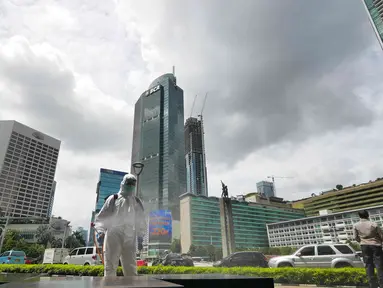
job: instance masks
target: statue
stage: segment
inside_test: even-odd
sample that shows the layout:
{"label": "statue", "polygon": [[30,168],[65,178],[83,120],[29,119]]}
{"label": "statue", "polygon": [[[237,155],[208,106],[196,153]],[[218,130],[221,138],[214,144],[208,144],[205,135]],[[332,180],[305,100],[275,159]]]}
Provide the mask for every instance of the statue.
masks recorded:
{"label": "statue", "polygon": [[222,188],[222,192],[221,197],[223,198],[227,198],[229,197],[227,185],[225,185],[222,181],[221,179]]}

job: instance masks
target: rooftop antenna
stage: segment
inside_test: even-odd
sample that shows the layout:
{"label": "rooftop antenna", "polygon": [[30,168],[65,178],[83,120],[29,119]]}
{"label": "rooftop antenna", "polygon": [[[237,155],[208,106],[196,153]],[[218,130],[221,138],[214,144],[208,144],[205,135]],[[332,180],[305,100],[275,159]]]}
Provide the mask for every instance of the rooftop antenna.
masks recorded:
{"label": "rooftop antenna", "polygon": [[174,78],[174,85],[176,86],[176,90],[177,88],[176,84],[177,86],[176,82],[175,71],[175,67],[173,64],[172,70]]}

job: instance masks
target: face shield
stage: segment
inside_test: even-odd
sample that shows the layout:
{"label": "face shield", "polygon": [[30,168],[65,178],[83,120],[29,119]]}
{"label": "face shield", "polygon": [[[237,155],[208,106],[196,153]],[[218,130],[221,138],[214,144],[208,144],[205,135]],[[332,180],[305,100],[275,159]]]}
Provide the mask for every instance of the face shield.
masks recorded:
{"label": "face shield", "polygon": [[136,187],[136,178],[135,176],[131,174],[126,174],[128,175],[125,175],[122,182],[121,183],[121,195],[124,197],[130,197],[135,195]]}

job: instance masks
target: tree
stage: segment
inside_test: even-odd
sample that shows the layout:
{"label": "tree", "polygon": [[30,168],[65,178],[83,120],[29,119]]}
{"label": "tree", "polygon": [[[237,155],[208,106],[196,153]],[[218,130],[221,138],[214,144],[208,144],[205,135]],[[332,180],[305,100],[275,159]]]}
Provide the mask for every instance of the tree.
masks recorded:
{"label": "tree", "polygon": [[82,232],[77,230],[76,232],[75,230],[72,234],[73,237],[79,242],[80,246],[86,246],[86,243],[84,239],[83,234]]}
{"label": "tree", "polygon": [[52,238],[51,247],[54,248],[61,248],[62,246],[62,239],[60,238],[56,239],[55,237],[53,240]]}
{"label": "tree", "polygon": [[207,247],[201,246],[197,246],[195,252],[195,254],[191,256],[200,256],[198,257],[208,256],[208,252],[206,248]]}
{"label": "tree", "polygon": [[336,186],[337,191],[338,190],[342,190],[343,189],[343,185],[339,184],[337,185]]}
{"label": "tree", "polygon": [[216,249],[213,245],[209,245],[207,246],[206,247],[207,254],[209,258],[209,261],[216,261]]}
{"label": "tree", "polygon": [[181,244],[180,239],[174,239],[172,242],[170,249],[173,253],[181,253]]}
{"label": "tree", "polygon": [[197,247],[193,244],[191,244],[189,249],[188,254],[192,255],[193,257],[195,254],[195,252]]}
{"label": "tree", "polygon": [[48,225],[42,225],[38,227],[36,233],[37,243],[42,245],[45,247],[49,246],[48,245],[49,242],[50,244],[54,242],[54,238],[53,234],[50,229]]}
{"label": "tree", "polygon": [[354,242],[349,239],[345,242],[352,247],[355,251],[360,251],[361,249],[360,244],[356,242]]}
{"label": "tree", "polygon": [[222,248],[216,248],[215,255],[215,260],[217,261],[223,258],[223,253]]}
{"label": "tree", "polygon": [[17,247],[18,242],[21,238],[19,232],[12,230],[8,230],[5,235],[1,253],[2,252],[14,249]]}
{"label": "tree", "polygon": [[43,256],[45,248],[44,246],[36,243],[32,244],[29,244],[27,245],[25,250],[23,250],[26,254],[29,257],[34,258],[38,258]]}
{"label": "tree", "polygon": [[72,249],[77,248],[82,246],[86,246],[85,245],[81,245],[81,244],[77,238],[72,234],[73,235],[68,236],[65,240],[64,244],[65,248]]}

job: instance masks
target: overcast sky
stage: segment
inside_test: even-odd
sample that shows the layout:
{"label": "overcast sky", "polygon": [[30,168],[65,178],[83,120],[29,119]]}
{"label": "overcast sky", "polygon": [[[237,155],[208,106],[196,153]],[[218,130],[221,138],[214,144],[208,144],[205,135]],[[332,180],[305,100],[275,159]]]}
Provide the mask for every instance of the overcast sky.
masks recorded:
{"label": "overcast sky", "polygon": [[14,119],[61,140],[62,144],[56,176],[57,188],[53,212],[79,226],[88,228],[95,201],[99,167],[129,171],[132,136],[133,107],[137,99],[154,78],[169,72],[175,64],[178,83],[185,93],[185,118],[189,116],[194,95],[198,95],[195,114],[200,111],[205,93],[209,92],[204,112],[205,116],[209,195],[220,195],[220,179],[228,185],[229,194],[236,195],[255,191],[257,182],[271,175],[295,177],[288,179],[276,179],[277,195],[292,200],[334,187],[338,184],[350,185],[382,177],[383,130],[383,55],[360,0],[163,0],[159,1],[97,0],[0,0],[0,119]]}

